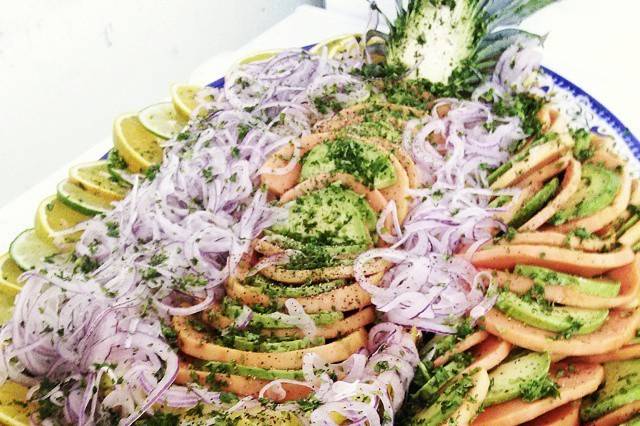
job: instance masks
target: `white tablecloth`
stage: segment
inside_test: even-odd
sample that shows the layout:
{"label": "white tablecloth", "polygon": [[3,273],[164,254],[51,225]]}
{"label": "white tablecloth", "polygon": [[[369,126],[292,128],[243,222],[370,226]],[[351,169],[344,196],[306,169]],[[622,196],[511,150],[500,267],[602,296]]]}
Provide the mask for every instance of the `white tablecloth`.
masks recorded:
{"label": "white tablecloth", "polygon": [[[640,25],[636,22],[640,12],[640,2],[635,0],[565,0],[542,11],[524,23],[524,29],[542,34],[549,33],[545,47],[545,64],[585,89],[613,111],[636,135],[640,135],[640,123],[638,119],[640,92],[638,81],[640,74],[640,57],[637,53],[637,44],[640,40]],[[307,45],[340,34],[363,31],[365,25],[366,5],[363,0],[327,0],[327,10],[302,5],[295,12],[237,51],[221,54],[205,62],[192,73],[190,81],[197,84],[206,84],[220,77],[231,64],[248,53],[268,49]],[[70,166],[83,162],[97,159],[110,149],[112,142],[109,136],[63,166],[54,173],[0,209],[0,252],[4,251],[18,232],[33,225],[34,213],[40,200],[54,193],[56,184],[65,177]],[[149,103],[157,101],[149,98]]]}

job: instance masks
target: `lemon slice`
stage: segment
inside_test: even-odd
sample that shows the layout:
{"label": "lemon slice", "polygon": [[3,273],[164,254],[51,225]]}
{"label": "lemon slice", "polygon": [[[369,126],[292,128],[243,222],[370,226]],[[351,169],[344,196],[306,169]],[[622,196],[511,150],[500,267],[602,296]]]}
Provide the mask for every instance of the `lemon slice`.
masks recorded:
{"label": "lemon slice", "polygon": [[57,185],[57,199],[70,208],[81,214],[89,216],[106,213],[113,209],[111,201],[97,196],[85,190],[80,186],[69,181],[70,180],[66,180]]}
{"label": "lemon slice", "polygon": [[13,241],[10,246],[9,253],[14,262],[23,270],[27,270],[40,269],[47,261],[51,257],[61,253],[60,249],[50,243],[39,238],[34,229],[28,229],[19,234]]}
{"label": "lemon slice", "polygon": [[16,290],[12,287],[8,287],[4,284],[0,283],[0,325],[6,324],[11,318],[13,314],[14,302],[16,296],[19,290]]}
{"label": "lemon slice", "polygon": [[29,415],[32,410],[27,404],[27,394],[28,388],[11,381],[6,381],[0,388],[0,423],[9,426],[27,426],[30,424],[29,419]]}
{"label": "lemon slice", "polygon": [[251,54],[251,55],[240,60],[237,64],[247,64],[256,62],[263,61],[270,59],[282,52],[282,50],[269,50],[267,51],[262,51],[257,53]]}
{"label": "lemon slice", "polygon": [[173,84],[171,90],[172,102],[177,112],[182,116],[183,120],[188,120],[192,112],[197,106],[196,96],[199,91],[202,90],[202,87],[193,85],[177,84]]}
{"label": "lemon slice", "polygon": [[19,280],[19,276],[24,272],[20,268],[7,253],[1,256],[0,257],[0,289],[4,289],[15,294],[21,289],[22,285]]}
{"label": "lemon slice", "polygon": [[35,233],[42,239],[56,245],[69,245],[79,240],[82,231],[78,231],[72,234],[68,234],[63,231],[73,227],[80,223],[89,219],[89,216],[80,213],[63,204],[55,195],[47,198],[41,202],[36,213],[35,226]]}
{"label": "lemon slice", "polygon": [[82,164],[72,167],[69,172],[69,181],[78,185],[94,195],[111,200],[119,200],[125,197],[128,192],[129,188],[121,185],[115,180],[109,171],[107,161],[96,161]]}
{"label": "lemon slice", "polygon": [[139,120],[136,114],[120,115],[114,122],[113,136],[115,147],[127,164],[130,171],[135,172],[141,172],[147,169],[154,164],[158,164],[162,161],[163,153],[163,148],[158,144],[164,140],[146,129]]}
{"label": "lemon slice", "polygon": [[310,49],[309,53],[318,55],[321,54],[324,47],[327,47],[328,51],[328,56],[331,57],[337,53],[345,50],[349,43],[354,37],[358,39],[362,37],[358,34],[345,34],[336,36],[323,41],[317,44]]}
{"label": "lemon slice", "polygon": [[131,176],[127,171],[128,167],[126,162],[120,155],[116,149],[112,149],[109,153],[107,161],[107,167],[108,171],[112,178],[120,184],[126,187],[133,187],[133,179],[132,181]]}
{"label": "lemon slice", "polygon": [[182,129],[186,125],[186,121],[182,116],[178,114],[172,102],[165,102],[152,105],[139,112],[138,117],[144,127],[151,132],[163,138],[168,139],[175,137]]}

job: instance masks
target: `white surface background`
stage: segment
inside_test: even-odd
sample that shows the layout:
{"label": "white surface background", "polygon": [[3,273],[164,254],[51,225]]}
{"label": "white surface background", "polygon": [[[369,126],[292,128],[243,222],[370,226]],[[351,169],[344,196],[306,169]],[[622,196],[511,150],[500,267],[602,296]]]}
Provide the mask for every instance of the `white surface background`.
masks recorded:
{"label": "white surface background", "polygon": [[[166,89],[171,82],[188,80],[202,84],[215,80],[239,57],[257,50],[305,45],[339,34],[363,31],[367,13],[366,0],[326,0],[327,10],[304,6],[238,50],[242,38],[267,26],[270,20],[290,9],[295,1],[224,1],[191,0],[169,9],[166,1],[140,0],[133,1],[115,0],[104,3],[128,13],[147,13],[155,18],[143,23],[124,20],[109,33],[113,44],[119,43],[127,53],[118,58],[112,48],[100,47],[96,52],[86,46],[105,44],[104,27],[94,27],[106,11],[103,2],[84,2],[80,0],[42,0],[36,3],[61,12],[72,6],[83,12],[58,24],[57,30],[68,38],[38,38],[35,33],[23,34],[24,53],[13,49],[13,67],[7,65],[7,27],[19,30],[22,24],[7,17],[6,0],[0,0],[0,149],[0,203],[11,194],[21,194],[0,209],[0,253],[20,230],[32,225],[34,212],[40,199],[55,192],[55,183],[64,178],[69,165],[96,159],[110,148],[110,123],[117,113],[138,109],[166,96]],[[524,23],[524,29],[542,34],[549,33],[545,47],[545,64],[585,89],[613,111],[636,135],[640,135],[640,57],[637,46],[640,41],[640,0],[565,0],[542,11]],[[57,56],[41,46],[39,52],[49,58],[48,67],[33,50],[38,42],[67,53]],[[87,41],[78,40],[77,27],[99,28]],[[54,15],[50,14],[32,27],[52,25]],[[168,46],[189,51],[185,56],[173,55]],[[166,49],[162,55],[148,55],[148,49]],[[247,18],[249,8],[257,9],[259,17]],[[21,17],[36,20],[24,8]],[[83,50],[73,50],[74,43],[83,46]],[[55,101],[42,102],[48,96],[54,96]],[[178,34],[179,28],[186,29],[186,34]],[[7,69],[13,78],[5,78]],[[208,37],[197,36],[202,30]],[[266,3],[270,10],[261,11]],[[185,18],[187,11],[195,16]],[[27,0],[20,7],[35,1]],[[155,34],[161,34],[162,44]],[[221,49],[229,49],[214,56]]]}
{"label": "white surface background", "polygon": [[186,80],[192,70],[206,59],[223,51],[238,48],[292,12],[300,4],[322,4],[322,0],[217,0],[0,0],[0,132],[0,206],[19,194],[98,141],[108,133],[114,116],[123,112],[136,111],[151,101],[167,96],[170,83]]}

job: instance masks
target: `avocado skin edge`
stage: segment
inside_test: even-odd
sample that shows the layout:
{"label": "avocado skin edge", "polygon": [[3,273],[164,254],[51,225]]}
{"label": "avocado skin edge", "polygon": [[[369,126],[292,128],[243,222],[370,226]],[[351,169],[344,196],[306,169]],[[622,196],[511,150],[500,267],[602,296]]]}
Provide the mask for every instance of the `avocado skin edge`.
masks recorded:
{"label": "avocado skin edge", "polygon": [[560,180],[556,177],[545,184],[542,189],[541,189],[528,200],[524,204],[516,213],[513,218],[509,223],[511,227],[518,228],[523,225],[547,204],[556,194],[560,185]]}
{"label": "avocado skin edge", "polygon": [[605,370],[605,377],[604,386],[600,388],[597,392],[584,400],[580,410],[580,417],[582,421],[588,421],[596,419],[608,413],[635,401],[640,400],[640,359],[610,362],[603,365]]}
{"label": "avocado skin edge", "polygon": [[551,357],[547,352],[541,353],[532,352],[518,357],[510,361],[503,363],[497,367],[489,374],[492,384],[482,406],[486,407],[508,401],[520,397],[520,385],[530,381],[539,379],[548,374],[551,363]]}
{"label": "avocado skin edge", "polygon": [[512,318],[534,327],[558,333],[564,333],[571,330],[573,334],[587,334],[599,329],[606,320],[608,316],[608,309],[588,309],[565,307],[546,307],[533,300],[530,301],[509,292],[500,293],[496,302],[496,308]]}
{"label": "avocado skin edge", "polygon": [[289,370],[265,369],[257,367],[243,365],[232,363],[213,361],[198,361],[192,365],[198,370],[216,374],[229,375],[235,375],[264,380],[289,379],[290,380],[304,380],[304,376],[302,370]]}
{"label": "avocado skin edge", "polygon": [[599,281],[574,275],[557,272],[547,268],[530,265],[516,265],[514,269],[515,274],[527,277],[533,280],[537,284],[544,285],[552,285],[569,286],[581,293],[588,295],[603,297],[614,297],[619,294],[621,283],[618,281],[609,280],[605,281]]}

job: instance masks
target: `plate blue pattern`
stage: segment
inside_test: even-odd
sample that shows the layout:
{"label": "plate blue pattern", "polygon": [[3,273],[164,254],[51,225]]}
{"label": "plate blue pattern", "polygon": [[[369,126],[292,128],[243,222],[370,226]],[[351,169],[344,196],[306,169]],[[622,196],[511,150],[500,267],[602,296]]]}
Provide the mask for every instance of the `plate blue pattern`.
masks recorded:
{"label": "plate blue pattern", "polygon": [[542,67],[546,74],[552,78],[556,86],[569,92],[576,97],[582,97],[588,100],[593,113],[604,122],[607,123],[616,134],[629,148],[635,158],[640,159],[640,141],[611,111],[600,102],[584,90],[564,77],[546,67]]}

